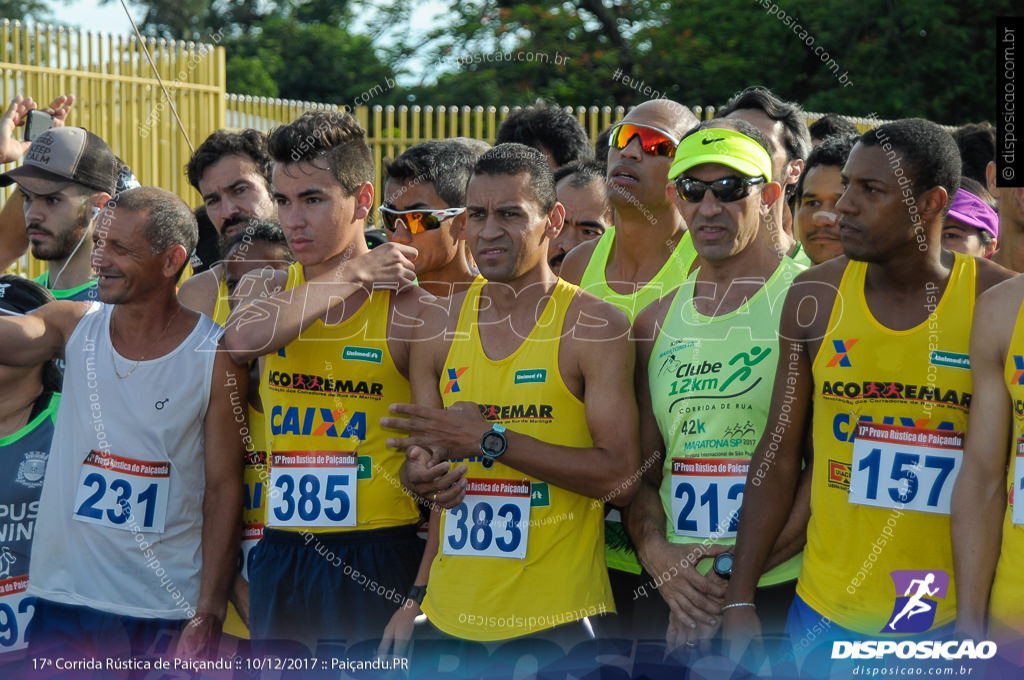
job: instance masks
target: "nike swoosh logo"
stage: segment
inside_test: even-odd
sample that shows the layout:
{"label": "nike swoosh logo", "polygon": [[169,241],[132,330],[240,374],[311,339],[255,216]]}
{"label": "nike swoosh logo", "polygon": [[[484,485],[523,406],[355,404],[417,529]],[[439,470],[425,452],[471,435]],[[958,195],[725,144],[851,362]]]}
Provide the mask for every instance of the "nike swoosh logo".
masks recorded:
{"label": "nike swoosh logo", "polygon": [[702,145],[706,145],[720,141],[724,141],[724,138],[710,139],[706,138],[702,140]]}

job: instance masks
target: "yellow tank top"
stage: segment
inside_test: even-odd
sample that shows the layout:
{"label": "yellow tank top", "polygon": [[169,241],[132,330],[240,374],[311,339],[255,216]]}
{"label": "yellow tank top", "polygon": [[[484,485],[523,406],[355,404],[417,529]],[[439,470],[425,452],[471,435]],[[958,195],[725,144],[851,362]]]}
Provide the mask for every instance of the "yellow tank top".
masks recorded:
{"label": "yellow tank top", "polygon": [[972,389],[968,358],[969,333],[975,297],[975,260],[957,253],[950,279],[940,299],[937,290],[927,294],[921,303],[933,312],[923,323],[906,331],[894,331],[883,326],[872,316],[863,293],[867,263],[848,263],[829,322],[829,330],[814,361],[813,431],[815,454],[807,544],[796,593],[814,609],[845,628],[869,635],[911,632],[904,627],[913,620],[901,620],[897,629],[888,628],[906,604],[902,598],[911,580],[928,580],[939,593],[928,599],[935,619],[930,629],[953,621],[956,613],[948,502],[962,461],[962,438],[955,434],[965,432]]}
{"label": "yellow tank top", "polygon": [[[509,639],[615,609],[603,556],[603,505],[599,502],[526,475],[498,461],[486,468],[480,455],[461,461],[467,463],[469,485],[465,503],[442,514],[439,550],[432,564],[423,610],[438,629],[459,638],[482,641]],[[558,368],[559,341],[566,311],[579,288],[559,280],[535,328],[512,355],[499,361],[490,360],[483,351],[476,322],[483,282],[474,283],[467,294],[460,313],[457,332],[446,360],[439,387],[445,406],[467,400],[479,403],[485,419],[504,425],[511,431],[563,446],[592,447],[583,404],[564,384]]]}
{"label": "yellow tank top", "polygon": [[1013,436],[1011,442],[1009,473],[1007,482],[1008,502],[1003,522],[1001,547],[990,598],[990,617],[1001,626],[1024,634],[1024,582],[1019,570],[1024,562],[1024,500],[1015,498],[1024,491],[1021,481],[1024,471],[1024,447],[1022,443],[1024,439],[1024,306],[1018,312],[1004,371],[1005,381],[1013,406]]}
{"label": "yellow tank top", "polygon": [[663,266],[651,281],[640,287],[633,293],[625,294],[619,293],[608,286],[605,272],[616,232],[615,227],[610,227],[600,238],[581,279],[580,287],[587,292],[617,307],[627,314],[631,323],[642,310],[679,286],[686,280],[689,270],[697,255],[689,231],[684,232],[680,240]]}
{"label": "yellow tank top", "polygon": [[[266,516],[267,489],[269,477],[266,464],[267,456],[264,415],[250,406],[248,410],[248,425],[243,438],[246,448],[245,464],[243,473],[244,489],[244,501],[242,517],[243,527],[241,550],[243,578],[248,581],[248,572],[249,560],[252,550],[262,537]],[[249,632],[233,604],[229,602],[224,625],[224,632],[239,638],[249,639]]]}
{"label": "yellow tank top", "polygon": [[213,317],[213,321],[224,327],[231,311],[228,299],[229,294],[227,289],[225,276],[227,272],[223,272],[219,280],[218,287],[218,296],[216,302]]}
{"label": "yellow tank top", "polygon": [[[375,291],[350,318],[339,324],[327,325],[318,319],[283,349],[267,356],[259,390],[265,412],[269,475],[268,528],[304,532],[368,530],[415,524],[420,518],[412,497],[403,490],[398,475],[405,453],[385,445],[388,433],[379,427],[379,419],[388,415],[389,404],[411,401],[409,383],[397,370],[388,350],[387,337],[390,291]],[[305,282],[300,263],[289,267],[287,289]]]}

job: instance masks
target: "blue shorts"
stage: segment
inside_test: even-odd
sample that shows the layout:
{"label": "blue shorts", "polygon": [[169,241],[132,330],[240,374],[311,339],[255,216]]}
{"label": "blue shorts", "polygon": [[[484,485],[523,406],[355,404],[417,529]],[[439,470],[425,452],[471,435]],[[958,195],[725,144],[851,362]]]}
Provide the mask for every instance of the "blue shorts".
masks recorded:
{"label": "blue shorts", "polygon": [[287,532],[268,529],[254,549],[250,565],[250,630],[255,649],[260,647],[256,641],[293,641],[303,644],[313,653],[322,642],[353,644],[379,639],[392,615],[402,606],[416,576],[424,550],[424,541],[417,536],[417,524],[369,531],[314,533]]}
{"label": "blue shorts", "polygon": [[[27,631],[28,644],[27,657],[56,659],[62,657],[67,660],[98,660],[101,664],[107,659],[145,659],[168,658],[173,654],[182,628],[187,620],[148,619],[117,615],[82,606],[72,605],[37,599],[34,614]],[[31,675],[32,679],[54,677],[84,679],[127,678],[142,678],[152,672],[147,670],[77,668],[69,670],[51,668],[35,670]]]}
{"label": "blue shorts", "polygon": [[[797,595],[793,600],[786,623],[785,636],[781,649],[780,667],[785,670],[799,669],[799,677],[817,679],[836,677],[846,677],[852,673],[855,666],[867,667],[880,665],[880,661],[862,662],[851,659],[832,659],[833,642],[894,639],[892,636],[882,634],[872,635],[860,633],[839,626],[812,608]],[[955,624],[951,623],[918,635],[899,636],[905,640],[947,640],[953,636]],[[900,665],[911,665],[909,661],[896,659],[884,662],[891,666]]]}

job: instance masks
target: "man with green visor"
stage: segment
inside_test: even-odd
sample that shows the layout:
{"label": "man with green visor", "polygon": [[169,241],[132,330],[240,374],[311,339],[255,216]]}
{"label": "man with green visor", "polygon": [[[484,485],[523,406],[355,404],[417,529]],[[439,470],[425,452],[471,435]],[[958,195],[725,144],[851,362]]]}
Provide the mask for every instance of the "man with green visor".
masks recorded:
{"label": "man with green visor", "polygon": [[[701,125],[682,139],[669,172],[672,200],[688,225],[700,265],[675,292],[648,306],[635,320],[642,456],[658,458],[645,472],[644,482],[626,513],[626,523],[643,564],[669,608],[666,639],[670,649],[711,638],[720,624],[724,597],[749,460],[765,428],[779,354],[778,330],[782,305],[791,282],[803,267],[777,252],[762,219],[783,193],[780,185],[773,181],[768,140],[755,127],[742,120],[718,119]],[[791,519],[792,526],[780,537],[760,584],[758,606],[763,616],[782,627],[798,573],[804,525]]]}

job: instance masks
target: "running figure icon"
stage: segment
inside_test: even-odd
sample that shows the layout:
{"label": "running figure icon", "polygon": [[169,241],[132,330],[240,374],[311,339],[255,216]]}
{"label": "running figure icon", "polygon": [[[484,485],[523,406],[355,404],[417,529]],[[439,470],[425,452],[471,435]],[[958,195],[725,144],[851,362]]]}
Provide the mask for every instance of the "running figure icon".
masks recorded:
{"label": "running figure icon", "polygon": [[[911,580],[903,596],[910,596],[903,609],[889,624],[889,628],[894,631],[896,630],[895,625],[905,614],[908,620],[916,614],[932,611],[932,607],[922,601],[923,596],[936,596],[941,589],[937,586],[933,592],[929,587],[935,580],[935,575],[929,572],[924,579],[917,579]],[[915,587],[917,583],[917,591],[911,596],[911,592]]]}

